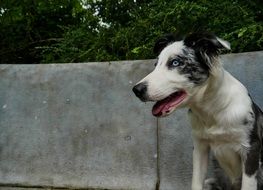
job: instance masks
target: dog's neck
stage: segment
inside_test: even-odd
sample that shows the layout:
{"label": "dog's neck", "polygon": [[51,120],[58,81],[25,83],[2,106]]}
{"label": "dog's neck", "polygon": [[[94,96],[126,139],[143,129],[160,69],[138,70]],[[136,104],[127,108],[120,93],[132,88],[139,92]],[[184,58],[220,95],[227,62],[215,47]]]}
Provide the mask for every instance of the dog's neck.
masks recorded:
{"label": "dog's neck", "polygon": [[[218,115],[221,114],[228,113],[231,121],[237,119],[235,115],[240,115],[240,117],[247,113],[247,109],[242,107],[238,108],[241,105],[246,105],[250,108],[251,101],[248,95],[246,88],[236,79],[229,73],[222,68],[221,64],[211,72],[211,74],[205,84],[199,88],[193,96],[192,100],[190,102],[189,106],[192,111],[201,118],[205,118],[209,124],[218,123]],[[236,110],[241,112],[236,114]]]}
{"label": "dog's neck", "polygon": [[[190,105],[191,108],[195,108],[195,107],[202,110],[203,105],[210,102],[216,100],[213,98],[217,97],[218,93],[222,93],[221,90],[226,84],[225,84],[227,79],[226,78],[226,72],[223,68],[222,66],[217,66],[216,68],[212,68],[212,72],[211,70],[210,75],[208,78],[205,83],[200,86],[196,87],[192,95],[192,99]],[[200,108],[198,107],[201,106]]]}

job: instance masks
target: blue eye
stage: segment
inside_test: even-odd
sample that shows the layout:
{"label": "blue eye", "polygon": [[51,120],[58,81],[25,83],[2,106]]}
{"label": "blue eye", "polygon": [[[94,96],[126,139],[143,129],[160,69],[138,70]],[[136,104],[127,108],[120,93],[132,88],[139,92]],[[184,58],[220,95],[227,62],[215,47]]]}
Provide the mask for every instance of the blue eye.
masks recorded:
{"label": "blue eye", "polygon": [[180,65],[181,63],[181,62],[175,59],[171,61],[171,66],[176,67]]}

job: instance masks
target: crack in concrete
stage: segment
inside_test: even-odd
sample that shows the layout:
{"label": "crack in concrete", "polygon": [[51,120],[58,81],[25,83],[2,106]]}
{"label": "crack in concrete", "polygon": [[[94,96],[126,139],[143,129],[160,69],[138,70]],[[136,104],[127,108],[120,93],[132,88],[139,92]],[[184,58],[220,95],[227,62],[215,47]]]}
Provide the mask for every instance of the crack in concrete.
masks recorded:
{"label": "crack in concrete", "polygon": [[61,187],[47,186],[35,185],[31,185],[15,184],[6,184],[0,183],[0,188],[3,187],[15,188],[32,189],[32,188],[39,189],[57,190],[107,190],[109,189],[105,189],[89,188],[82,188],[66,187]]}

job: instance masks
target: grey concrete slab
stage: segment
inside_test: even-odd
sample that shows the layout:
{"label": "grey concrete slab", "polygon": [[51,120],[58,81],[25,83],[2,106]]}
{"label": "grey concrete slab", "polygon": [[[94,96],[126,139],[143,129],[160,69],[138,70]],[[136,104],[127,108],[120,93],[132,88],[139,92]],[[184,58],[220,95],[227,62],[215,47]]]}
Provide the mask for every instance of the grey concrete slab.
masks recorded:
{"label": "grey concrete slab", "polygon": [[159,149],[160,183],[160,190],[189,190],[191,186],[192,160],[192,154],[191,156],[192,148],[192,142],[190,130],[190,125],[187,119],[186,110],[182,109],[183,110],[177,110],[174,114],[167,118],[161,118],[159,121],[159,143],[160,151]]}
{"label": "grey concrete slab", "polygon": [[[191,128],[187,116],[186,110],[178,110],[169,117],[160,119],[159,124],[159,141],[160,151],[159,156],[160,164],[160,190],[189,190],[191,186],[192,164],[192,149],[193,149],[191,137]],[[251,95],[257,104],[263,109],[262,93],[263,95],[263,52],[250,52],[252,53],[232,54],[222,56],[222,60],[225,64],[225,68],[243,83],[246,85]]]}
{"label": "grey concrete slab", "polygon": [[[141,189],[141,190],[154,189],[158,180],[156,175],[160,174],[160,190],[189,190],[192,170],[192,144],[190,127],[185,110],[178,110],[172,116],[158,120],[159,142],[159,156],[157,156],[157,120],[151,116],[151,103],[140,103],[136,97],[131,93],[131,89],[135,82],[140,79],[153,69],[153,60],[144,61],[101,63],[53,65],[0,65],[0,184],[15,184],[29,186],[48,186],[74,188]],[[263,107],[262,97],[263,87],[261,83],[263,79],[262,68],[263,52],[224,55],[221,59],[226,63],[225,67],[247,86],[256,103]],[[157,158],[159,158],[159,172],[157,172]]]}
{"label": "grey concrete slab", "polygon": [[0,190],[106,190],[104,189],[89,189],[85,188],[83,189],[67,188],[61,188],[45,187],[15,187],[17,186],[8,187],[0,186]]}
{"label": "grey concrete slab", "polygon": [[256,52],[250,52],[246,53],[232,54],[225,55],[221,58],[224,64],[226,69],[246,86],[253,100],[263,109],[263,100],[262,96],[263,92],[263,51],[260,51]]}
{"label": "grey concrete slab", "polygon": [[[0,185],[0,190],[55,190],[51,188],[35,188],[25,187],[27,188],[19,187],[1,187]],[[57,190],[67,190],[65,189],[61,189],[57,188],[59,189],[54,189]],[[87,188],[86,190],[88,190]]]}
{"label": "grey concrete slab", "polygon": [[0,190],[53,190],[50,188],[45,188],[47,189],[40,188],[42,189],[30,188],[22,188],[12,187],[14,188],[6,187],[0,187]]}
{"label": "grey concrete slab", "polygon": [[73,64],[30,65],[0,65],[0,184],[20,184],[28,186],[45,186],[86,188],[154,190],[157,182],[157,164],[156,137],[157,133],[156,120],[149,114],[150,107],[138,101],[131,91],[134,81],[143,76],[153,67],[151,61],[134,61],[136,62]]}

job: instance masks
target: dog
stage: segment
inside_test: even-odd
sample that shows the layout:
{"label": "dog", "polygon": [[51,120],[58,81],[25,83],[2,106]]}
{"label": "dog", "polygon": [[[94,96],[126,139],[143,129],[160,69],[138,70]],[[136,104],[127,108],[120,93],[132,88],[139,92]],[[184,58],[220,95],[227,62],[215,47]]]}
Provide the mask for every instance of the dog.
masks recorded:
{"label": "dog", "polygon": [[[222,50],[230,50],[230,43],[210,33],[191,33],[182,40],[176,41],[172,35],[167,35],[158,40],[154,47],[154,51],[158,56],[154,70],[134,86],[132,90],[139,99],[144,102],[148,101],[152,101],[156,102],[152,109],[152,114],[157,117],[166,117],[178,108],[185,107],[189,108],[188,112],[191,122],[194,148],[193,153],[193,165],[192,190],[222,189],[249,190],[259,190],[263,189],[262,177],[263,171],[261,163],[263,159],[262,141],[263,115],[262,111],[252,100],[247,90],[240,82],[224,69],[219,59],[219,55]],[[229,183],[220,187],[219,178],[211,179],[205,179],[207,172],[209,153],[212,152],[214,158],[227,177]]]}

